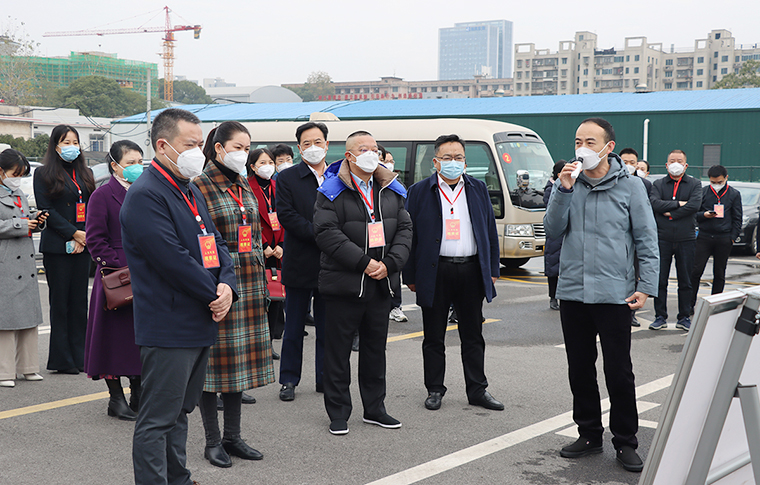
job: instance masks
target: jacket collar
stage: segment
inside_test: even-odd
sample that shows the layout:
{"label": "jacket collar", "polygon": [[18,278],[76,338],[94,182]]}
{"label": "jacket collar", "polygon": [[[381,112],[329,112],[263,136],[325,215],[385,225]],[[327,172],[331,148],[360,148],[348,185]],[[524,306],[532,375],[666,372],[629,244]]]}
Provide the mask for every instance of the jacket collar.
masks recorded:
{"label": "jacket collar", "polygon": [[[333,201],[342,191],[348,189],[356,192],[351,178],[349,165],[349,161],[344,159],[331,164],[325,172],[325,181],[318,190]],[[372,176],[381,189],[387,188],[397,193],[403,197],[407,196],[406,190],[403,186],[397,179],[397,174],[380,165],[379,164]]]}
{"label": "jacket collar", "polygon": [[617,154],[611,152],[608,156],[608,160],[610,167],[607,173],[596,186],[592,186],[588,178],[583,171],[579,177],[579,180],[581,180],[593,190],[606,190],[617,184],[620,179],[631,177],[628,171],[622,161]]}
{"label": "jacket collar", "polygon": [[111,189],[113,197],[119,204],[123,204],[127,191],[116,178],[113,174],[107,185]]}
{"label": "jacket collar", "polygon": [[234,185],[242,186],[244,190],[251,191],[250,186],[245,179],[244,180],[239,173],[236,180],[234,183],[213,163],[207,163],[203,173],[218,187],[221,192],[225,192]]}

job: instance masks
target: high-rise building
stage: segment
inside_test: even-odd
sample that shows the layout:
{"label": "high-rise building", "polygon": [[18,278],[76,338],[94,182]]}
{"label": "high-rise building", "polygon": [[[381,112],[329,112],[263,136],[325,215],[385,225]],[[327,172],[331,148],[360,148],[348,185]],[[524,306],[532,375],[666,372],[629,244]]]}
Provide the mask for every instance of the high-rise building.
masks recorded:
{"label": "high-rise building", "polygon": [[596,34],[584,31],[576,32],[574,40],[559,42],[559,51],[553,52],[548,49],[536,49],[534,43],[515,44],[514,96],[650,91],[677,91],[709,89],[729,73],[738,73],[746,60],[760,60],[760,44],[737,45],[729,30],[712,30],[706,39],[695,39],[693,48],[676,48],[672,46],[666,52],[660,43],[653,44],[648,42],[646,37],[626,37],[623,49],[598,49]]}
{"label": "high-rise building", "polygon": [[454,27],[439,29],[439,80],[457,80],[470,79],[476,76],[501,79],[512,77],[513,58],[512,53],[512,43],[513,23],[504,19],[495,21],[456,23]]}

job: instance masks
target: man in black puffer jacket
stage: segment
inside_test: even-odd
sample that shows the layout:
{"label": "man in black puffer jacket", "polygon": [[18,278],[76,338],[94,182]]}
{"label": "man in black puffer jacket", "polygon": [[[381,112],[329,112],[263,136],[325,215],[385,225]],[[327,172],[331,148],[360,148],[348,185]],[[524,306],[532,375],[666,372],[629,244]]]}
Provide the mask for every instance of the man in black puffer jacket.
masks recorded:
{"label": "man in black puffer jacket", "polygon": [[396,174],[378,164],[379,160],[377,143],[369,133],[361,131],[348,136],[345,159],[330,166],[325,181],[318,191],[314,214],[314,227],[317,244],[322,252],[320,260],[319,290],[326,300],[325,356],[323,376],[325,406],[331,421],[329,431],[337,436],[348,433],[347,421],[352,411],[350,392],[350,357],[354,331],[359,330],[359,383],[364,410],[364,422],[387,428],[399,428],[401,423],[387,414],[384,404],[385,394],[385,351],[392,292],[389,276],[401,271],[409,255],[412,238],[411,218],[404,208],[405,189],[396,179]]}

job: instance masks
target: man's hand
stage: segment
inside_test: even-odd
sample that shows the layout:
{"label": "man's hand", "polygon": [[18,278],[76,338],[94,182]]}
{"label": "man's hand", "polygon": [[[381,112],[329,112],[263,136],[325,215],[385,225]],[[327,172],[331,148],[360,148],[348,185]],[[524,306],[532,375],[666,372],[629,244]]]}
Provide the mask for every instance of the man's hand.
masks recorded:
{"label": "man's hand", "polygon": [[688,201],[679,201],[679,207],[682,207],[686,205]]}
{"label": "man's hand", "polygon": [[643,307],[648,297],[648,295],[644,293],[637,291],[631,296],[625,300],[628,304],[629,308],[632,310],[637,310]]}
{"label": "man's hand", "polygon": [[372,274],[378,270],[380,266],[379,262],[373,259],[371,259],[364,271],[364,273],[371,276]]}
{"label": "man's hand", "polygon": [[[407,286],[412,292],[416,292],[416,285],[414,284],[407,284]],[[760,253],[757,254],[758,258],[760,259]]]}
{"label": "man's hand", "polygon": [[704,217],[709,219],[714,218],[717,216],[717,212],[707,211],[704,213]]}
{"label": "man's hand", "polygon": [[381,262],[379,262],[379,266],[380,266],[377,270],[371,273],[369,273],[369,276],[374,279],[379,280],[384,278],[388,276],[387,268],[385,264]]}
{"label": "man's hand", "polygon": [[572,172],[582,163],[580,162],[575,162],[571,164],[566,164],[561,171],[559,175],[559,179],[563,187],[568,190],[572,188],[576,180],[571,177]]}
{"label": "man's hand", "polygon": [[666,212],[662,214],[666,217],[671,217],[671,213],[670,212]]}
{"label": "man's hand", "polygon": [[498,277],[491,277],[493,285],[494,284],[495,284],[498,279]]}
{"label": "man's hand", "polygon": [[233,294],[231,288],[225,283],[220,283],[217,287],[217,294],[218,298],[210,303],[209,307],[212,312],[212,319],[216,322],[223,320],[226,316],[231,306],[233,298]]}

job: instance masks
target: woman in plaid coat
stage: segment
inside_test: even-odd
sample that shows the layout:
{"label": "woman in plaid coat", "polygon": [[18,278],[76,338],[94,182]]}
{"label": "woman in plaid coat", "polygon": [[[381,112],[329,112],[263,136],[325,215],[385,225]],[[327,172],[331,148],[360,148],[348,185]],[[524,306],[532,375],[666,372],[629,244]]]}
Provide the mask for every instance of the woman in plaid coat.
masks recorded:
{"label": "woman in plaid coat", "polygon": [[[205,456],[214,466],[231,467],[230,455],[250,460],[261,460],[263,455],[245,443],[240,436],[241,403],[243,390],[266,385],[274,381],[272,354],[266,309],[266,288],[258,206],[247,180],[242,176],[250,146],[249,131],[239,122],[226,121],[209,133],[204,149],[207,161],[204,171],[194,182],[202,192],[214,223],[226,241],[235,266],[239,297],[224,320],[220,322],[217,343],[211,347],[204,389],[200,405],[206,436]],[[220,434],[218,422],[216,393],[222,393],[224,408],[224,439]]]}

